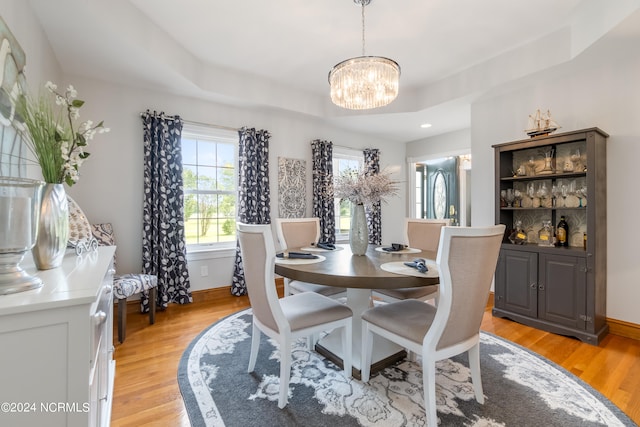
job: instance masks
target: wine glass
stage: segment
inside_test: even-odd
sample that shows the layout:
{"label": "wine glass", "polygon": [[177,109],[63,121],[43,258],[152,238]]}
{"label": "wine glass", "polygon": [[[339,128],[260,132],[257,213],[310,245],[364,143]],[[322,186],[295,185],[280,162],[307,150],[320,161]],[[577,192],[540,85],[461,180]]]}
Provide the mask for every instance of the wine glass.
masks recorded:
{"label": "wine glass", "polygon": [[506,197],[506,190],[501,190],[500,193],[500,202],[501,200],[500,206],[503,207],[507,206]]}
{"label": "wine glass", "polygon": [[533,182],[531,182],[527,184],[526,194],[531,200],[531,201],[533,205],[533,200],[535,196],[535,191]]}
{"label": "wine glass", "polygon": [[546,183],[543,182],[539,187],[536,193],[537,197],[540,198],[541,202],[541,206],[546,206],[546,204],[542,202],[542,201],[547,199],[549,195],[549,191],[547,187],[546,188]]}
{"label": "wine glass", "polygon": [[508,207],[513,207],[513,203],[515,199],[514,191],[511,189],[507,189],[506,191],[505,198]]}
{"label": "wine glass", "polygon": [[573,171],[576,172],[582,172],[580,163],[581,159],[581,154],[579,149],[576,149],[575,152],[570,155],[570,159],[573,164]]}
{"label": "wine glass", "polygon": [[563,183],[561,184],[560,190],[563,200],[563,206],[566,206],[566,199],[569,194],[569,187],[567,184]]}
{"label": "wine glass", "polygon": [[521,191],[517,190],[514,190],[514,197],[517,202],[517,206],[520,207],[522,207],[522,205],[521,201],[523,196]]}
{"label": "wine glass", "polygon": [[576,190],[576,195],[579,199],[579,207],[585,207],[585,205],[583,205],[583,199],[586,198],[587,194],[587,189],[586,185],[584,185],[582,186]]}
{"label": "wine glass", "polygon": [[557,201],[556,203],[558,196],[562,195],[561,194],[561,191],[558,185],[554,184],[553,184],[551,189],[552,201],[552,207],[556,207]]}

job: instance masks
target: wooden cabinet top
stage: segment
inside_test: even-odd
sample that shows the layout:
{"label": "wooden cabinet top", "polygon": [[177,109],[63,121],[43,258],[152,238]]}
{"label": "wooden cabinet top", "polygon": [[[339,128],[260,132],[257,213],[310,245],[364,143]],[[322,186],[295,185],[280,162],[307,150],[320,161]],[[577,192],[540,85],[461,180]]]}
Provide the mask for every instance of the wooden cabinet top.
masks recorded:
{"label": "wooden cabinet top", "polygon": [[560,133],[555,133],[544,136],[529,138],[492,145],[492,147],[501,151],[508,151],[513,150],[513,145],[519,145],[516,149],[525,149],[554,144],[558,144],[581,140],[587,139],[587,135],[590,133],[596,133],[606,139],[609,135],[605,132],[597,127],[590,128]]}

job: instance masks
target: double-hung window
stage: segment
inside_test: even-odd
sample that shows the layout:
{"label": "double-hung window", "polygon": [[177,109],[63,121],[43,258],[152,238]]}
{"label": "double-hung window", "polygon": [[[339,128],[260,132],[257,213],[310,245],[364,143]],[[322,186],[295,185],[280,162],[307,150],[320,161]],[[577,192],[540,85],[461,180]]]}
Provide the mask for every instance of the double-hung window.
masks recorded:
{"label": "double-hung window", "polygon": [[[339,151],[335,150],[332,157],[333,171],[334,178],[347,170],[361,170],[364,163],[364,159],[362,153],[354,150],[343,150]],[[341,202],[337,197],[334,202],[336,227],[335,234],[337,241],[349,240],[349,235],[351,216],[351,203],[346,200]]]}
{"label": "double-hung window", "polygon": [[237,195],[237,152],[238,138],[237,133],[208,126],[185,123],[182,132],[182,154],[184,193],[184,209],[185,231],[187,247],[192,249],[221,248],[233,246],[236,241],[235,224]]}

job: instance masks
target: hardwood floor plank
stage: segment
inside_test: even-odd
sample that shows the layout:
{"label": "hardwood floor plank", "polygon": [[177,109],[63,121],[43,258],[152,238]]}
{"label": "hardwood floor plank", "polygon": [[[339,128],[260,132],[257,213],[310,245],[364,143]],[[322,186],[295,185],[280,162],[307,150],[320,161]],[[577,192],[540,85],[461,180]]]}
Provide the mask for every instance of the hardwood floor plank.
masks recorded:
{"label": "hardwood floor plank", "polygon": [[[118,427],[158,426],[188,427],[189,423],[177,382],[178,363],[185,349],[199,333],[218,320],[249,306],[248,297],[235,297],[222,290],[194,298],[195,303],[186,305],[170,305],[167,310],[156,313],[156,324],[149,325],[148,316],[137,312],[137,305],[128,308],[126,341],[121,345],[114,336],[116,372],[111,426]],[[583,343],[575,339],[547,333],[506,319],[493,318],[490,303],[483,318],[482,329],[523,346],[553,361],[588,383],[608,398],[638,424],[640,424],[640,341],[610,334],[597,346]]]}

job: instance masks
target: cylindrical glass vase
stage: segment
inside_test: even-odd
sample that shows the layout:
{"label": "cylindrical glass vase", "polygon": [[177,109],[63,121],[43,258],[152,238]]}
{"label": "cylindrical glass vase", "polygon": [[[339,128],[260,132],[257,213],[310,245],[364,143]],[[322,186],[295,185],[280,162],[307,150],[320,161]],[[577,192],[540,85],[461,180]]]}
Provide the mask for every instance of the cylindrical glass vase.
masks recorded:
{"label": "cylindrical glass vase", "polygon": [[66,249],[68,243],[69,227],[69,208],[64,184],[55,184],[47,183],[42,187],[38,234],[35,245],[32,250],[34,261],[38,270],[45,270],[55,268],[61,265]]}
{"label": "cylindrical glass vase", "polygon": [[44,182],[27,179],[8,177],[0,177],[0,295],[15,293],[37,288],[43,285],[40,278],[29,275],[19,266],[24,257],[25,253],[33,247],[37,237],[41,190]]}
{"label": "cylindrical glass vase", "polygon": [[369,238],[367,221],[364,206],[363,204],[352,204],[349,242],[351,250],[354,255],[363,255],[367,252]]}

